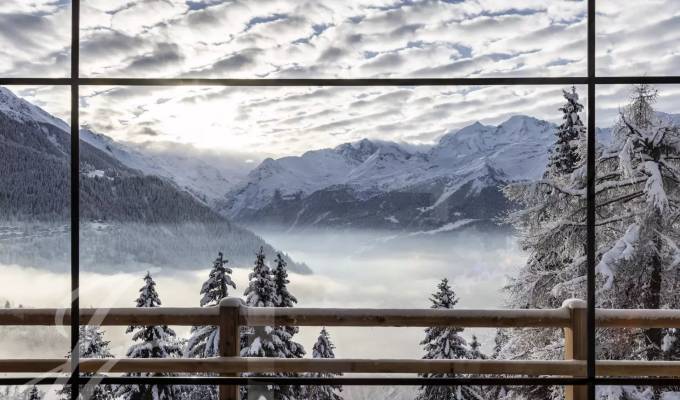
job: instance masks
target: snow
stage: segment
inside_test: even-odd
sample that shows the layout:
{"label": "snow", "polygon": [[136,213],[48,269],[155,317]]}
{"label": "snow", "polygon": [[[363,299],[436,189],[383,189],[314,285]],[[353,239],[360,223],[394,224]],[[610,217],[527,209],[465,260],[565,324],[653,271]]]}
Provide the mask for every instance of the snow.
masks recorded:
{"label": "snow", "polygon": [[68,124],[62,120],[53,116],[39,107],[17,96],[9,90],[0,86],[0,112],[21,122],[28,123],[33,123],[37,122],[52,125],[66,132],[70,132],[70,128]]}
{"label": "snow", "polygon": [[385,218],[388,221],[392,223],[397,224],[399,223],[399,220],[393,215],[390,216]]}
{"label": "snow", "polygon": [[89,178],[101,178],[105,177],[105,171],[101,170],[93,170],[86,173],[85,176]]}
{"label": "snow", "polygon": [[222,198],[236,183],[245,178],[247,172],[250,168],[245,161],[227,156],[217,157],[205,154],[190,154],[193,148],[161,143],[128,143],[118,142],[105,135],[81,128],[80,135],[81,140],[103,151],[119,161],[124,165],[148,175],[155,175],[171,180],[179,187],[189,192],[199,200],[211,205],[217,200]]}
{"label": "snow", "polygon": [[629,259],[634,253],[637,242],[639,238],[640,228],[636,223],[632,223],[627,229],[623,237],[618,240],[611,249],[604,253],[601,260],[596,267],[596,272],[605,276],[606,280],[604,286],[605,289],[611,289],[615,276],[616,264],[620,261]]}
{"label": "snow", "polygon": [[663,180],[658,163],[653,161],[646,161],[644,164],[644,170],[649,176],[646,182],[644,190],[647,195],[647,201],[660,212],[663,213],[668,205],[668,198],[667,198]]}
{"label": "snow", "polygon": [[509,180],[520,180],[537,178],[547,163],[549,147],[552,143],[554,125],[528,116],[515,116],[498,126],[490,126],[477,123],[443,136],[437,145],[426,151],[420,151],[397,143],[365,139],[358,142],[344,144],[331,149],[309,151],[298,157],[294,156],[277,159],[267,159],[251,172],[245,180],[229,193],[232,202],[228,211],[233,217],[246,209],[260,209],[269,203],[277,191],[283,196],[294,195],[306,196],[316,191],[339,185],[345,185],[352,188],[357,192],[376,193],[385,191],[402,190],[443,180],[449,180],[446,189],[430,207],[442,202],[468,182],[474,182],[471,195],[486,186],[485,179],[491,173],[497,173]]}
{"label": "snow", "polygon": [[410,233],[408,236],[423,235],[432,235],[452,231],[463,227],[478,220],[476,219],[462,219],[457,221],[446,224],[436,229],[431,230],[427,231],[419,231]]}

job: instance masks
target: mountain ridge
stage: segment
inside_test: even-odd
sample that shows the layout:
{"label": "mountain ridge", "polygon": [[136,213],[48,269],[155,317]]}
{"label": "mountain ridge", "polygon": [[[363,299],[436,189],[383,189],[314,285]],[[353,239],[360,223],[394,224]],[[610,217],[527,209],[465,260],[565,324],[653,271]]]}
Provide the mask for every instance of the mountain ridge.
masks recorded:
{"label": "mountain ridge", "polygon": [[[94,270],[136,268],[141,266],[183,268],[206,267],[218,251],[224,251],[237,266],[250,266],[257,250],[262,246],[269,258],[277,251],[257,235],[233,223],[171,180],[128,167],[110,152],[103,151],[85,140],[80,139],[80,175],[81,265]],[[71,134],[67,124],[3,88],[0,93],[0,168],[0,240],[0,263],[45,266],[52,269],[57,262],[68,263],[68,222],[70,218],[70,180]],[[308,273],[310,268],[283,255],[293,271]]]}
{"label": "mountain ridge", "polygon": [[309,151],[301,155],[266,160],[248,174],[246,180],[228,193],[218,209],[231,218],[245,223],[278,225],[288,228],[330,226],[399,229],[437,229],[461,220],[472,220],[489,225],[499,211],[510,207],[498,189],[500,185],[512,181],[534,178],[537,170],[541,171],[547,162],[548,150],[552,144],[555,125],[529,116],[515,115],[497,126],[475,123],[442,136],[437,144],[425,151],[411,150],[393,142],[364,139],[332,148]]}

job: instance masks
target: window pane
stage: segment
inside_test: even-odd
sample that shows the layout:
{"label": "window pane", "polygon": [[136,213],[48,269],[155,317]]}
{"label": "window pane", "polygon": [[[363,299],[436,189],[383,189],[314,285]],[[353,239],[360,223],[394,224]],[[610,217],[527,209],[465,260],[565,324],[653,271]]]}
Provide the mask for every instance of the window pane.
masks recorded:
{"label": "window pane", "polygon": [[[70,134],[68,121],[69,89],[58,87],[0,87],[0,197],[0,308],[48,308],[65,307],[70,304]],[[65,357],[69,348],[68,327],[0,326],[0,358],[23,357]]]}
{"label": "window pane", "polygon": [[[559,109],[571,98],[585,94],[584,88],[538,87],[314,87],[307,88],[139,87],[83,88],[81,102],[82,140],[89,145],[91,164],[82,159],[81,263],[83,304],[99,307],[132,306],[152,280],[142,280],[149,271],[162,306],[214,305],[219,297],[206,296],[210,271],[227,263],[234,286],[227,286],[229,295],[246,298],[252,306],[273,304],[274,298],[256,304],[246,288],[257,283],[248,274],[268,280],[265,265],[276,269],[278,251],[287,264],[289,288],[299,307],[438,308],[558,308],[569,295],[531,297],[527,286],[533,253],[522,249],[532,233],[517,216],[539,200],[520,197],[543,177],[556,143],[556,127],[566,115]],[[460,342],[455,357],[561,359],[563,335],[560,329],[524,330],[466,329],[448,332]],[[420,342],[437,339],[420,328],[328,328],[326,332],[335,346],[335,357],[378,358],[421,358],[428,354]],[[322,335],[320,327],[300,327],[291,340],[302,345],[308,358]],[[126,354],[136,343],[120,328],[105,329],[115,355]],[[191,339],[183,354],[196,357],[213,355],[214,348],[191,345]],[[244,355],[262,356],[250,333],[244,339]],[[177,328],[172,342],[199,337],[188,328]],[[119,288],[112,296],[100,295],[107,286]],[[265,257],[256,269],[260,245]],[[510,211],[517,211],[512,222],[505,218]]]}
{"label": "window pane", "polygon": [[680,3],[672,0],[657,0],[642,2],[622,2],[614,0],[599,0],[597,4],[597,44],[597,75],[678,75],[678,67],[680,63],[680,46],[678,41],[680,37]]}
{"label": "window pane", "polygon": [[500,2],[471,2],[451,1],[403,2],[366,0],[345,2],[327,0],[310,2],[250,0],[235,2],[161,0],[131,3],[126,1],[83,0],[81,58],[83,74],[87,76],[151,77],[287,78],[434,77],[525,76],[545,76],[584,75],[586,47],[585,2],[549,2],[533,0],[514,1],[511,5]]}
{"label": "window pane", "polygon": [[67,77],[70,73],[71,0],[52,1],[48,0],[29,1],[17,0],[4,0],[0,12],[0,77]]}
{"label": "window pane", "polygon": [[[645,319],[647,309],[679,309],[677,251],[679,242],[677,221],[679,188],[676,177],[680,149],[677,147],[680,117],[677,111],[680,87],[676,85],[644,86],[610,85],[597,87],[599,137],[597,173],[597,303],[600,308],[631,309],[629,316]],[[670,327],[641,329],[640,320],[630,322],[628,326],[604,329],[598,334],[598,358],[609,360],[677,360],[680,353],[676,345],[679,331]]]}

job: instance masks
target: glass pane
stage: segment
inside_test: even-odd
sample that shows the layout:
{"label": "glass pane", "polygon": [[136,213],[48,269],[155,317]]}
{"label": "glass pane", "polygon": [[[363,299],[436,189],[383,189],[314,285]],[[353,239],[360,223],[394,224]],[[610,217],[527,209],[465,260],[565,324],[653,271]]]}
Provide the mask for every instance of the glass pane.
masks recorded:
{"label": "glass pane", "polygon": [[[34,399],[37,400],[47,398],[54,398],[58,395],[62,395],[61,390],[63,385],[54,385],[40,384],[39,382],[35,382],[35,384],[16,386],[0,386],[0,397],[4,400]],[[67,377],[63,380],[66,381]]]}
{"label": "glass pane", "polygon": [[82,0],[81,65],[84,76],[149,77],[271,78],[447,77],[514,76],[547,76],[584,75],[586,47],[585,2],[550,2],[530,0],[513,1],[511,5],[503,2],[468,2],[454,1],[402,2],[365,0],[346,2],[328,0],[311,2],[251,0],[236,2],[162,0],[131,3],[124,1]]}
{"label": "glass pane", "polygon": [[622,2],[614,0],[598,0],[597,5],[597,40],[596,44],[597,58],[597,75],[647,75],[651,76],[666,75],[676,75],[680,64],[680,46],[677,41],[680,37],[680,3],[672,0],[655,0],[643,2]]}
{"label": "glass pane", "polygon": [[[271,280],[271,270],[280,271],[277,252],[287,264],[288,292],[298,299],[285,304],[298,307],[437,308],[557,308],[573,294],[531,297],[524,280],[532,266],[531,230],[517,217],[539,200],[519,197],[541,180],[552,159],[549,152],[559,145],[555,132],[566,116],[561,109],[570,98],[585,103],[584,87],[320,87],[316,88],[126,87],[83,88],[81,103],[82,139],[90,153],[82,152],[82,304],[100,307],[150,305],[137,299],[150,293],[151,279],[142,280],[149,271],[162,306],[211,306],[225,293],[210,291],[216,286],[209,273],[229,276],[228,295],[244,298],[251,306],[284,305],[279,296],[261,297],[258,304],[247,288]],[[460,328],[445,332],[458,343],[454,357],[563,359],[562,332],[558,329],[505,330]],[[326,328],[334,347],[333,356],[363,358],[421,358],[427,355],[423,340],[438,347],[437,336],[418,328]],[[183,348],[185,356],[202,357],[216,354],[208,339],[187,328],[177,328],[171,342],[190,340]],[[311,358],[322,334],[321,327],[303,327],[287,331]],[[123,328],[105,328],[115,354],[126,354],[133,342]],[[244,334],[244,355],[269,356],[254,344],[259,330]],[[117,287],[111,295],[102,296],[104,288]],[[302,356],[287,347],[288,356]],[[264,258],[257,256],[262,245]]]}
{"label": "glass pane", "polygon": [[66,77],[70,75],[71,12],[71,0],[40,0],[36,1],[10,0],[4,0],[0,12],[0,77]]}
{"label": "glass pane", "polygon": [[[70,302],[70,129],[68,124],[69,90],[61,87],[0,87],[0,181],[0,308],[47,308],[68,307]],[[23,357],[64,357],[69,351],[69,327],[0,326],[0,358]]]}
{"label": "glass pane", "polygon": [[680,86],[674,85],[647,86],[610,85],[598,87],[599,130],[597,182],[597,286],[597,303],[599,307],[609,309],[627,309],[625,317],[630,319],[625,326],[603,329],[598,335],[598,358],[608,360],[677,360],[680,353],[677,337],[680,331],[670,326],[645,328],[640,324],[650,318],[649,310],[667,309],[679,310],[680,302],[677,290],[680,276],[676,260],[679,242],[677,221],[679,188],[677,178],[680,155],[677,104],[680,94]]}

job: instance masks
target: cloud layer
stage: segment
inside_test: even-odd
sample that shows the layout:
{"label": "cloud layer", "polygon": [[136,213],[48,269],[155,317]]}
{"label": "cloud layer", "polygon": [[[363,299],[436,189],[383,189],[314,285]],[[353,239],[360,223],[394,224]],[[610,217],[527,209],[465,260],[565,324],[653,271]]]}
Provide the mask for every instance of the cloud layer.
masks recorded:
{"label": "cloud layer", "polygon": [[[585,74],[586,32],[586,1],[503,0],[355,0],[351,2],[279,0],[82,0],[81,74],[85,76],[144,77],[211,77],[260,78],[323,77],[328,78],[395,77],[577,76]],[[233,151],[246,149],[277,157],[367,137],[428,144],[445,133],[477,120],[493,124],[512,114],[521,113],[556,121],[561,100],[559,87],[279,88],[82,88],[81,109],[83,123],[117,139],[136,141],[169,141]],[[598,0],[598,74],[674,74],[680,66],[680,2],[668,0],[653,0],[623,6],[619,0]],[[0,13],[0,75],[66,75],[68,70],[70,1],[31,1],[7,0]],[[68,93],[52,88],[21,88],[21,94],[63,117],[68,117]],[[598,87],[598,125],[610,125],[629,90],[624,87]],[[678,112],[677,87],[662,88],[664,111]]]}

